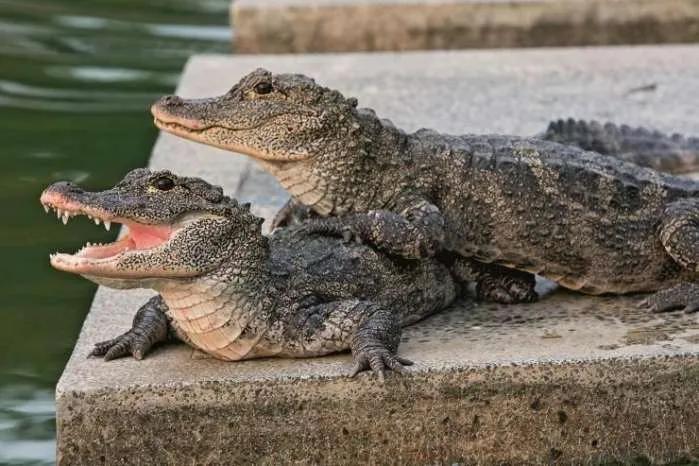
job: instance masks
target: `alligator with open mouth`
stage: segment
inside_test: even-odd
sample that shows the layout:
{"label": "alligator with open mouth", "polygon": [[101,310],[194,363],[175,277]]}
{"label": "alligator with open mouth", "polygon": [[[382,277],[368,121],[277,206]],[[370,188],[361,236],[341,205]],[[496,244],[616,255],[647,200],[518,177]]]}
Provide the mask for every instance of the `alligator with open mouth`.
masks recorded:
{"label": "alligator with open mouth", "polygon": [[402,328],[450,305],[459,288],[443,263],[435,259],[413,260],[391,257],[368,246],[290,229],[279,229],[269,238],[261,234],[262,219],[251,214],[248,206],[224,195],[222,189],[198,178],[177,176],[169,172],[135,169],[112,189],[90,193],[71,183],[61,182],[49,186],[40,197],[46,210],[54,210],[65,224],[72,216],[85,215],[104,225],[123,224],[126,231],[118,241],[105,245],[88,244],[75,254],[55,253],[49,260],[56,269],[81,275],[97,283],[116,288],[152,288],[160,293],[137,311],[131,330],[111,340],[96,344],[92,354],[104,356],[106,360],[130,354],[140,360],[154,344],[176,338],[223,360],[238,360],[265,357],[310,357],[351,349],[354,361],[353,374],[369,368],[382,376],[385,370],[401,371],[410,361],[396,355]]}

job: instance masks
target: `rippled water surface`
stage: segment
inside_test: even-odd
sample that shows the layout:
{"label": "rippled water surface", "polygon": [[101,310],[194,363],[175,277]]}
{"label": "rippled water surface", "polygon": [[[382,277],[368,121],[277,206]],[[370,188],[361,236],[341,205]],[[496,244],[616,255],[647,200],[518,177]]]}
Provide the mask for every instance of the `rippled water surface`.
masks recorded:
{"label": "rippled water surface", "polygon": [[0,0],[0,197],[3,220],[0,229],[0,459],[1,464],[53,464],[55,444],[53,387],[68,357],[95,289],[86,281],[50,270],[47,255],[56,250],[77,250],[86,239],[105,242],[116,234],[98,230],[81,217],[64,226],[44,213],[37,200],[42,188],[56,180],[71,179],[91,188],[109,187],[131,168],[145,164],[156,133],[146,108],[158,96],[173,90],[186,57],[198,52],[229,52],[228,0],[83,0],[65,1]]}

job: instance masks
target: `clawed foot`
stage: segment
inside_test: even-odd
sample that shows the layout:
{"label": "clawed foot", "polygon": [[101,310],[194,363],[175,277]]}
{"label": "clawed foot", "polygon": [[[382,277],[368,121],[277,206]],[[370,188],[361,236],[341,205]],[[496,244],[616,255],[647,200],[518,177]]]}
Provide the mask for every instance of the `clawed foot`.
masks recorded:
{"label": "clawed foot", "polygon": [[517,277],[513,276],[487,276],[480,279],[477,284],[476,289],[477,299],[484,300],[505,304],[527,303],[537,301],[538,295],[534,289],[535,283],[532,275],[527,274],[528,276]]}
{"label": "clawed foot", "polygon": [[142,334],[131,330],[113,339],[97,343],[89,356],[103,356],[105,361],[107,361],[125,356],[131,354],[135,359],[140,360],[148,353],[152,345],[151,341]]}
{"label": "clawed foot", "polygon": [[386,370],[392,370],[399,373],[405,373],[405,366],[413,365],[412,361],[393,354],[387,349],[383,347],[374,347],[365,349],[357,352],[354,356],[354,365],[351,372],[350,377],[354,377],[362,371],[370,370],[377,374],[379,380],[384,381]]}
{"label": "clawed foot", "polygon": [[298,203],[290,199],[277,213],[272,220],[271,229],[274,230],[283,227],[300,224],[307,220],[317,216],[309,207]]}
{"label": "clawed foot", "polygon": [[694,313],[699,311],[699,285],[691,283],[682,283],[666,290],[662,290],[654,294],[639,302],[639,307],[646,308],[655,313],[667,312],[677,310],[682,310],[687,313]]}

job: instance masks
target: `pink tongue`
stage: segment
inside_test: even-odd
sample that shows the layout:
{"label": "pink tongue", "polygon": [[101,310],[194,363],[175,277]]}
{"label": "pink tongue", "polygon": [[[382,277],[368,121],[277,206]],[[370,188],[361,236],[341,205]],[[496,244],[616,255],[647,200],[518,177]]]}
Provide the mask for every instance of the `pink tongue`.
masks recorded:
{"label": "pink tongue", "polygon": [[146,249],[154,247],[163,243],[168,240],[171,232],[171,226],[161,226],[145,225],[129,223],[127,225],[129,232],[129,236],[134,243],[137,249]]}

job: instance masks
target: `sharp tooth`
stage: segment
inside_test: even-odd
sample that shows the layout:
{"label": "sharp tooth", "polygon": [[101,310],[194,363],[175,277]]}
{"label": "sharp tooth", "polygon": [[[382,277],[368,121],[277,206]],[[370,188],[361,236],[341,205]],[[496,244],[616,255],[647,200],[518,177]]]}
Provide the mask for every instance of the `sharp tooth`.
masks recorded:
{"label": "sharp tooth", "polygon": [[91,221],[93,218],[91,215],[87,214],[88,217]]}
{"label": "sharp tooth", "polygon": [[101,224],[100,223],[100,219],[96,217],[94,219],[94,223],[97,225]]}
{"label": "sharp tooth", "polygon": [[43,205],[43,207],[46,213],[48,213],[50,209],[48,205]]}
{"label": "sharp tooth", "polygon": [[60,209],[56,208],[56,212],[57,218],[61,219],[60,218],[62,217],[62,211]]}
{"label": "sharp tooth", "polygon": [[104,221],[104,226],[107,231],[109,231],[111,226],[111,222],[109,221]]}
{"label": "sharp tooth", "polygon": [[68,213],[67,212],[62,215],[62,221],[64,225],[68,223],[68,219],[70,218]]}

